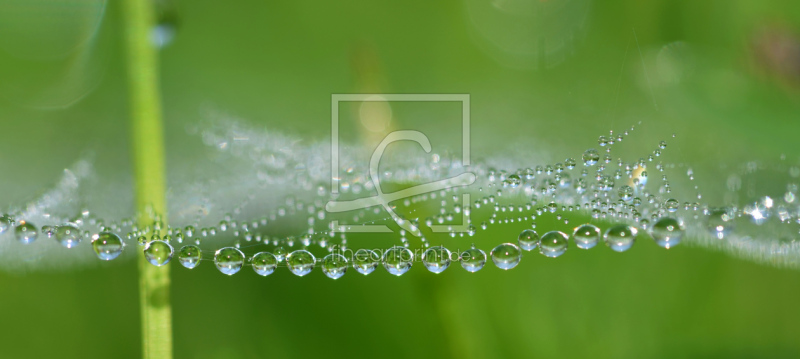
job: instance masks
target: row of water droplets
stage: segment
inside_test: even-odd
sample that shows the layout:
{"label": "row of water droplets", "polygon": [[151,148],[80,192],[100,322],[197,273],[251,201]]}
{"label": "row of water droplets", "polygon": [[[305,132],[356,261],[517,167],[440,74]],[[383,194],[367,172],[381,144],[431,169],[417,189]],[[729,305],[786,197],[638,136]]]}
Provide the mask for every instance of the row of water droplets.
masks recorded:
{"label": "row of water droplets", "polygon": [[[422,194],[401,200],[392,207],[420,233],[421,254],[412,252],[407,231],[399,230],[400,243],[387,248],[351,250],[347,240],[350,229],[365,224],[394,223],[379,206],[336,217],[351,224],[334,227],[333,216],[324,210],[325,203],[332,198],[324,186],[310,184],[321,182],[314,145],[300,153],[273,147],[276,143],[291,143],[291,139],[253,141],[245,151],[258,179],[273,185],[284,183],[298,184],[303,190],[285,198],[282,205],[268,211],[268,215],[254,220],[233,220],[237,217],[247,218],[247,204],[259,201],[250,194],[231,212],[210,226],[209,217],[186,226],[168,226],[157,220],[151,225],[139,228],[133,219],[105,222],[86,210],[73,217],[57,216],[47,213],[42,217],[55,224],[38,227],[24,218],[26,211],[0,217],[0,233],[13,232],[19,243],[31,244],[41,235],[54,239],[65,248],[75,248],[84,240],[90,240],[93,251],[100,259],[111,260],[120,256],[128,243],[137,242],[148,261],[156,266],[167,265],[175,255],[185,268],[194,268],[204,261],[213,261],[221,273],[235,274],[244,266],[251,266],[257,274],[268,275],[284,264],[296,275],[305,275],[318,266],[330,278],[340,278],[350,266],[363,274],[369,274],[381,263],[389,273],[400,275],[408,271],[414,261],[419,260],[432,272],[440,273],[457,261],[469,272],[481,270],[489,257],[498,268],[509,269],[518,265],[523,250],[535,250],[547,257],[558,257],[565,253],[571,240],[578,249],[590,249],[602,240],[612,250],[620,252],[630,249],[643,230],[661,247],[670,248],[680,243],[686,231],[690,232],[696,243],[711,247],[720,247],[743,256],[777,265],[794,266],[798,263],[797,229],[791,226],[791,240],[755,241],[748,235],[732,235],[735,224],[742,221],[755,225],[768,237],[778,233],[768,225],[797,226],[798,222],[797,186],[789,184],[786,193],[777,201],[766,195],[751,204],[714,207],[698,202],[703,198],[697,186],[677,197],[694,199],[682,203],[673,197],[673,187],[664,172],[677,166],[659,161],[668,144],[663,140],[658,142],[650,154],[631,162],[613,158],[611,148],[630,134],[630,130],[598,137],[598,144],[603,151],[588,149],[577,160],[570,158],[558,163],[508,171],[477,165],[471,167],[479,177],[475,185]],[[514,241],[494,246],[488,254],[475,246],[453,252],[443,246],[429,244],[442,236],[430,230],[437,225],[447,226],[446,237],[471,237],[494,226],[522,224],[527,226]],[[429,163],[412,163],[405,170],[399,167],[381,174],[388,181],[409,182],[450,175],[460,164],[446,156],[433,155]],[[372,183],[349,166],[340,180],[341,196],[357,197],[374,190]],[[206,131],[203,135],[204,140],[220,151],[235,154],[233,142],[255,136],[227,135]],[[588,215],[593,223],[582,224],[567,231],[548,231],[540,236],[536,231],[537,220],[548,226],[570,226],[570,216],[585,220]],[[305,228],[300,235],[288,235],[279,232],[298,227]],[[318,260],[313,253],[313,246],[319,246],[326,254]],[[462,202],[462,193],[479,197],[473,202]],[[219,241],[233,239],[233,246],[215,246]],[[276,173],[279,168],[294,168],[290,174]],[[686,174],[691,183],[695,174],[688,168]],[[789,169],[790,178],[796,177],[796,167]],[[602,223],[617,223],[601,231]],[[208,249],[209,241],[217,248]],[[243,251],[257,252],[248,256]],[[459,226],[464,219],[465,229]]]}

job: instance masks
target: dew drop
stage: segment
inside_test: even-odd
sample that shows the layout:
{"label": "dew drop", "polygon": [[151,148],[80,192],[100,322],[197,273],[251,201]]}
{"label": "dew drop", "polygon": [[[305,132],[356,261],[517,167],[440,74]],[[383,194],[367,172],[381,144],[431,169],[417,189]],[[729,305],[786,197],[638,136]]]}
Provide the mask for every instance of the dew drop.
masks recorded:
{"label": "dew drop", "polygon": [[24,221],[20,221],[20,223],[15,229],[15,236],[21,243],[26,244],[32,243],[38,236],[38,229],[32,224],[28,222]]}
{"label": "dew drop", "polygon": [[651,235],[658,245],[668,249],[680,243],[683,233],[683,225],[676,219],[668,217],[665,217],[660,219],[655,223],[652,226],[650,230]]}
{"label": "dew drop", "polygon": [[519,247],[524,250],[529,251],[533,250],[539,246],[540,238],[537,232],[531,229],[524,229],[520,234],[518,238]]}
{"label": "dew drop", "polygon": [[92,245],[93,249],[98,257],[102,260],[108,261],[117,258],[122,252],[124,248],[124,243],[119,236],[111,232],[102,232],[93,236]]}
{"label": "dew drop", "polygon": [[172,258],[174,253],[174,249],[168,242],[160,240],[156,240],[149,243],[145,246],[144,253],[145,259],[151,264],[157,266],[162,266],[167,264]]}
{"label": "dew drop", "polygon": [[72,248],[76,246],[81,242],[82,238],[82,234],[79,228],[72,224],[67,224],[59,226],[55,229],[55,236],[57,241],[63,246],[67,248]]}
{"label": "dew drop", "polygon": [[232,275],[240,271],[243,265],[245,256],[239,249],[232,247],[226,247],[220,249],[215,252],[214,259],[215,264],[218,270],[224,274],[228,275]]}
{"label": "dew drop", "polygon": [[442,272],[448,268],[450,264],[451,260],[450,259],[451,253],[446,247],[439,246],[429,248],[423,253],[422,257],[422,261],[426,268],[430,271],[437,274]]}
{"label": "dew drop", "polygon": [[598,163],[600,157],[598,153],[595,149],[589,149],[584,152],[582,158],[584,162],[585,166],[592,166]]}
{"label": "dew drop", "polygon": [[477,248],[473,247],[464,251],[460,257],[462,267],[469,272],[473,273],[478,271],[482,269],[485,265],[487,257],[485,252]]}
{"label": "dew drop", "polygon": [[327,277],[335,280],[343,276],[346,272],[348,266],[348,262],[345,256],[338,253],[329,254],[323,258],[321,267],[323,272]]}
{"label": "dew drop", "polygon": [[353,266],[357,272],[366,275],[372,273],[377,267],[380,261],[380,256],[375,252],[371,250],[367,249],[360,249],[355,252],[353,260]]}
{"label": "dew drop", "polygon": [[673,213],[677,211],[679,206],[679,201],[675,199],[671,198],[667,200],[666,199],[665,206],[666,210],[669,212]]}
{"label": "dew drop", "polygon": [[583,249],[588,249],[592,248],[596,245],[599,240],[601,234],[599,228],[591,224],[585,224],[576,228],[572,236],[573,240],[578,248]]}
{"label": "dew drop", "polygon": [[399,276],[407,272],[413,264],[413,253],[407,248],[398,246],[394,246],[384,252],[382,260],[384,268],[391,274]]}
{"label": "dew drop", "polygon": [[184,245],[180,250],[178,254],[178,259],[180,264],[186,268],[191,269],[197,267],[200,263],[201,258],[202,254],[200,248],[195,245]]}
{"label": "dew drop", "polygon": [[0,216],[0,234],[4,233],[6,231],[14,224],[14,220],[8,215],[2,215],[4,216]]}
{"label": "dew drop", "polygon": [[604,233],[603,237],[606,244],[613,250],[619,252],[623,252],[631,248],[634,243],[638,231],[636,228],[623,224],[621,225],[617,225],[610,228]]}
{"label": "dew drop", "polygon": [[304,276],[310,273],[314,267],[316,262],[316,258],[309,252],[305,250],[296,250],[286,256],[286,262],[288,267],[292,273],[298,276]]}
{"label": "dew drop", "polygon": [[731,233],[734,228],[733,221],[733,217],[727,210],[721,209],[715,209],[717,210],[712,210],[708,217],[707,227],[710,233],[717,238],[722,239]]}
{"label": "dew drop", "polygon": [[277,246],[273,252],[273,253],[278,261],[281,262],[285,260],[288,252],[287,251],[284,247],[280,246]]}
{"label": "dew drop", "polygon": [[274,255],[268,252],[259,252],[253,256],[251,260],[253,269],[257,274],[263,276],[267,276],[273,273],[276,269],[279,261],[277,259]]}
{"label": "dew drop", "polygon": [[492,250],[491,253],[492,260],[497,267],[504,270],[508,270],[514,268],[521,260],[521,253],[520,249],[517,245],[510,243],[505,243],[499,245]]}
{"label": "dew drop", "polygon": [[560,256],[565,253],[568,247],[568,237],[565,233],[558,231],[551,231],[544,234],[541,238],[540,254],[545,255],[543,256],[554,258]]}

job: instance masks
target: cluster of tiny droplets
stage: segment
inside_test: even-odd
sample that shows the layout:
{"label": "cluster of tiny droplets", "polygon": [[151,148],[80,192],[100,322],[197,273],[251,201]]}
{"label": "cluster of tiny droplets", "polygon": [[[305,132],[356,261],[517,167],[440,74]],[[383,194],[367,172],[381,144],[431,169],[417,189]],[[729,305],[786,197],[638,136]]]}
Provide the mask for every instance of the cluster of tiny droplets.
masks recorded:
{"label": "cluster of tiny droplets", "polygon": [[[156,266],[167,265],[175,255],[183,267],[192,269],[209,260],[224,274],[233,275],[248,265],[260,276],[270,275],[280,266],[286,266],[296,276],[305,276],[318,266],[328,278],[339,279],[351,267],[361,274],[371,274],[380,264],[392,275],[403,275],[418,258],[430,272],[441,273],[456,261],[468,272],[481,271],[489,257],[499,269],[508,270],[520,264],[523,251],[537,251],[545,257],[558,257],[565,254],[571,241],[577,249],[589,250],[601,242],[615,252],[629,251],[643,230],[659,246],[669,249],[680,243],[688,225],[702,229],[708,237],[721,241],[729,238],[739,217],[760,226],[774,217],[782,224],[800,225],[797,202],[798,186],[790,183],[783,198],[776,199],[766,196],[744,206],[711,207],[697,202],[703,198],[697,185],[691,200],[682,203],[672,196],[673,189],[664,171],[669,166],[658,161],[668,144],[661,140],[651,154],[632,162],[612,158],[612,148],[630,134],[631,129],[618,134],[612,132],[597,139],[601,151],[589,148],[578,159],[568,158],[562,162],[512,171],[489,169],[482,171],[474,188],[457,187],[418,195],[404,199],[394,209],[413,208],[407,216],[394,219],[385,216],[381,207],[362,210],[345,218],[353,224],[336,228],[323,207],[331,197],[323,185],[317,188],[315,200],[307,203],[288,196],[285,204],[259,219],[239,220],[232,214],[224,215],[216,226],[166,225],[157,214],[152,224],[140,227],[134,219],[106,222],[85,211],[59,225],[38,226],[9,214],[0,217],[0,234],[11,230],[21,244],[30,244],[40,237],[52,238],[66,248],[76,248],[84,240],[90,241],[92,248],[100,260],[114,260],[124,251],[127,242],[136,242],[148,262]],[[349,249],[347,241],[348,228],[359,225],[395,221],[408,221],[414,229],[427,230],[443,225],[450,237],[471,237],[494,226],[518,223],[530,223],[514,240],[495,246],[488,254],[475,246],[454,253],[442,246],[432,246],[425,235],[420,236],[421,255],[411,252],[408,232],[400,229],[398,245],[383,249]],[[589,216],[594,223],[580,223],[569,233],[554,230],[539,235],[536,220],[542,218],[569,226],[572,215]],[[371,182],[348,176],[352,171],[347,169],[340,183],[341,195],[355,196],[373,189]],[[270,236],[270,229],[281,223],[300,223],[306,230],[295,236]],[[206,240],[219,236],[236,238],[232,245],[207,252]],[[424,218],[413,217],[421,205],[438,208],[436,212]],[[311,252],[317,246],[326,254],[319,260]],[[478,196],[474,201],[462,203],[463,193]],[[432,166],[441,167],[440,157],[435,154]],[[790,176],[799,177],[800,170],[792,166]],[[690,168],[686,172],[689,181],[694,181],[694,172]],[[615,223],[602,230],[598,222]],[[479,223],[471,221],[473,217],[483,217]],[[735,177],[727,185],[736,187]]]}

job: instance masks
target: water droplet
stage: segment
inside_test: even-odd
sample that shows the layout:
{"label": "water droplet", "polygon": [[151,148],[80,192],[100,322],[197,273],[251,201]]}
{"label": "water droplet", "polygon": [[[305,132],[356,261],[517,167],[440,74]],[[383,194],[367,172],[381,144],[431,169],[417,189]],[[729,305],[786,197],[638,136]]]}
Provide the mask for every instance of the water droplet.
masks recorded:
{"label": "water droplet", "polygon": [[617,225],[610,228],[604,233],[603,237],[606,244],[613,250],[619,252],[623,252],[631,248],[634,243],[638,231],[636,228],[623,224],[621,225]]}
{"label": "water droplet", "polygon": [[683,225],[676,219],[668,217],[660,218],[656,223],[654,223],[650,231],[651,235],[658,245],[668,249],[680,243],[683,232]]}
{"label": "water droplet", "polygon": [[279,246],[274,249],[273,253],[278,261],[281,262],[285,260],[286,259],[287,251],[284,247],[280,246]]}
{"label": "water droplet", "polygon": [[324,257],[322,263],[321,267],[324,274],[328,277],[332,279],[337,279],[343,276],[346,272],[348,266],[347,259],[342,255],[337,253],[333,253]]}
{"label": "water droplet", "polygon": [[15,236],[21,243],[26,244],[32,243],[38,236],[38,229],[32,224],[28,222],[24,221],[20,221],[20,225],[15,228]]}
{"label": "water droplet", "polygon": [[632,187],[626,185],[621,187],[620,188],[618,192],[620,199],[621,199],[626,202],[631,202],[633,199],[633,195],[634,191]]}
{"label": "water droplet", "polygon": [[510,243],[505,243],[499,245],[492,250],[491,253],[492,260],[498,268],[505,270],[513,269],[521,260],[521,253],[520,249],[517,245]]}
{"label": "water droplet", "polygon": [[216,266],[221,273],[228,275],[232,275],[240,271],[243,265],[245,256],[239,249],[232,247],[227,247],[219,249],[215,252],[214,261]]}
{"label": "water droplet", "polygon": [[119,236],[111,232],[102,232],[93,236],[92,245],[93,249],[98,257],[102,260],[108,261],[117,258],[122,252],[124,248],[124,243]]}
{"label": "water droplet", "polygon": [[584,152],[582,158],[584,162],[585,166],[592,166],[598,163],[600,157],[598,153],[595,149],[589,149]]}
{"label": "water droplet", "polygon": [[519,176],[514,174],[509,176],[504,183],[507,187],[515,188],[519,186],[521,182],[521,180]]}
{"label": "water droplet", "polygon": [[448,268],[450,264],[451,260],[450,261],[451,252],[447,248],[440,246],[428,248],[423,254],[422,257],[422,261],[426,268],[430,271],[437,274],[442,272]]}
{"label": "water droplet", "polygon": [[600,230],[598,227],[591,224],[584,224],[575,229],[572,236],[573,240],[578,248],[583,249],[588,249],[592,248],[596,245],[599,240],[600,236]]}
{"label": "water droplet", "polygon": [[377,266],[380,261],[380,256],[375,252],[371,250],[365,249],[360,249],[355,252],[353,260],[353,267],[360,273],[366,275],[371,273],[375,270]]}
{"label": "water droplet", "polygon": [[398,246],[394,246],[384,252],[382,260],[384,268],[391,274],[399,276],[407,272],[413,264],[413,253],[407,248]]}
{"label": "water droplet", "polygon": [[41,228],[42,233],[48,238],[52,238],[55,234],[56,230],[54,227],[47,225],[43,226]]}
{"label": "water droplet", "polygon": [[479,249],[472,247],[461,254],[460,258],[462,267],[469,272],[473,273],[478,271],[482,269],[486,263],[487,257],[485,252]]}
{"label": "water droplet", "polygon": [[199,265],[202,255],[200,248],[194,245],[184,245],[180,250],[178,254],[178,259],[180,264],[189,269],[193,269]]}
{"label": "water droplet", "polygon": [[14,224],[14,220],[8,215],[2,215],[4,216],[0,216],[0,234],[4,233],[6,231]]}
{"label": "water droplet", "polygon": [[314,267],[316,262],[316,258],[309,252],[305,250],[298,250],[293,252],[286,256],[286,262],[288,267],[292,273],[298,276],[304,276],[310,273]]}
{"label": "water droplet", "polygon": [[82,234],[79,228],[72,224],[67,224],[59,226],[55,229],[55,236],[57,241],[63,246],[67,248],[72,248],[76,246],[80,243],[82,238]]}
{"label": "water droplet", "polygon": [[712,235],[713,235],[719,239],[722,239],[729,234],[734,228],[733,221],[734,217],[725,209],[717,209],[711,211],[708,217],[708,223],[707,227]]}
{"label": "water droplet", "polygon": [[565,253],[568,247],[568,237],[565,233],[558,231],[551,231],[544,234],[541,238],[540,254],[545,255],[543,256],[554,258],[560,256]]}
{"label": "water droplet", "polygon": [[666,199],[665,206],[666,210],[669,212],[673,213],[677,211],[679,206],[679,201],[675,199],[671,198],[667,200]]}
{"label": "water droplet", "polygon": [[518,238],[519,245],[523,250],[530,251],[538,247],[540,240],[538,233],[536,231],[529,229],[524,229],[520,234]]}
{"label": "water droplet", "polygon": [[151,264],[157,266],[162,266],[167,264],[172,259],[174,252],[173,248],[168,242],[157,240],[149,243],[145,246],[144,253],[145,259]]}
{"label": "water droplet", "polygon": [[253,269],[257,274],[263,276],[267,276],[273,273],[276,269],[279,261],[277,259],[274,255],[268,252],[259,252],[253,256],[251,260]]}

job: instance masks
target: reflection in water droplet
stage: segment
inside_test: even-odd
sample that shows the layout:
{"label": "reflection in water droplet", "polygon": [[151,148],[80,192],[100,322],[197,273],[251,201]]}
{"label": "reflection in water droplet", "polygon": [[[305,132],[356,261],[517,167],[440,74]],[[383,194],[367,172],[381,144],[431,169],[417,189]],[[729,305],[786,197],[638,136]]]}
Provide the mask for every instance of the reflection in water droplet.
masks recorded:
{"label": "reflection in water droplet", "polygon": [[221,273],[228,275],[232,275],[240,271],[243,265],[245,256],[239,249],[232,247],[227,247],[219,249],[215,252],[214,261],[216,266]]}
{"label": "reflection in water droplet", "polygon": [[111,232],[102,232],[93,236],[92,246],[97,256],[102,260],[112,260],[118,257],[122,252],[124,248],[124,243],[119,236]]}
{"label": "reflection in water droplet", "polygon": [[146,260],[151,264],[158,266],[162,266],[167,264],[172,258],[174,253],[174,249],[169,243],[160,240],[156,240],[151,242],[147,244],[144,250],[144,255]]}
{"label": "reflection in water droplet", "polygon": [[38,229],[32,224],[25,221],[21,221],[19,225],[15,229],[15,236],[21,243],[26,244],[32,243],[38,236]]}
{"label": "reflection in water droplet", "polygon": [[200,264],[200,260],[202,255],[200,248],[194,245],[184,245],[180,250],[178,256],[179,263],[185,267],[185,268],[192,269],[196,267]]}
{"label": "reflection in water droplet", "polygon": [[708,217],[707,227],[710,233],[718,239],[722,239],[731,233],[734,228],[733,220],[734,218],[727,210],[721,209],[712,210]]}
{"label": "reflection in water droplet", "polygon": [[305,250],[298,250],[293,252],[286,256],[286,262],[288,267],[292,273],[298,276],[304,276],[310,273],[314,267],[316,262],[316,258],[309,252]]}
{"label": "reflection in water droplet", "polygon": [[390,273],[394,275],[399,276],[407,272],[413,264],[413,254],[409,249],[399,246],[395,246],[385,251],[382,260],[384,268]]}
{"label": "reflection in water droplet", "polygon": [[380,261],[380,256],[375,252],[371,250],[367,249],[360,249],[355,252],[353,260],[353,267],[360,273],[366,275],[372,273],[377,267]]}
{"label": "reflection in water droplet", "polygon": [[55,236],[57,241],[63,246],[67,248],[72,248],[76,246],[80,243],[82,238],[82,234],[79,228],[72,224],[67,224],[59,226],[55,229]]}
{"label": "reflection in water droplet", "polygon": [[492,260],[497,267],[504,270],[508,270],[514,268],[521,260],[521,253],[520,249],[517,245],[510,243],[505,243],[499,245],[492,250],[491,253]]}
{"label": "reflection in water droplet", "polygon": [[4,216],[0,216],[0,234],[1,234],[8,230],[14,223],[13,219],[8,215],[2,215]]}
{"label": "reflection in water droplet", "polygon": [[519,234],[518,241],[519,245],[523,250],[530,251],[538,247],[540,240],[538,233],[536,231],[529,229],[525,229]]}
{"label": "reflection in water droplet", "polygon": [[613,250],[619,252],[623,252],[631,248],[634,243],[638,231],[636,228],[622,224],[611,227],[606,231],[603,236],[605,243]]}
{"label": "reflection in water droplet", "polygon": [[592,248],[596,245],[600,238],[600,230],[598,227],[591,224],[585,224],[575,229],[572,236],[573,240],[578,248],[583,249],[588,249]]}
{"label": "reflection in water droplet", "polygon": [[683,225],[676,219],[668,217],[665,217],[660,219],[654,224],[650,230],[651,235],[658,245],[668,249],[680,243],[683,233]]}
{"label": "reflection in water droplet", "polygon": [[560,256],[566,252],[568,245],[568,237],[565,233],[558,231],[551,231],[544,234],[541,238],[540,254],[545,255],[543,256],[554,258]]}
{"label": "reflection in water droplet", "polygon": [[321,265],[323,273],[328,277],[332,279],[337,279],[343,276],[346,272],[348,266],[347,259],[342,255],[337,253],[333,253],[324,257]]}
{"label": "reflection in water droplet", "polygon": [[446,247],[439,246],[429,248],[423,253],[422,257],[422,261],[426,268],[430,271],[437,274],[442,272],[448,268],[450,264],[451,260],[450,259],[451,253]]}
{"label": "reflection in water droplet", "polygon": [[258,275],[265,276],[272,274],[276,269],[278,265],[278,261],[276,257],[272,254],[268,252],[261,252],[254,255],[251,260],[252,265],[253,269]]}
{"label": "reflection in water droplet", "polygon": [[463,252],[460,257],[462,267],[469,272],[473,273],[478,271],[482,269],[486,263],[487,257],[486,253],[483,251],[474,247]]}

